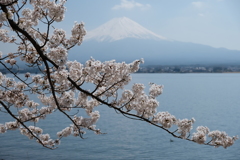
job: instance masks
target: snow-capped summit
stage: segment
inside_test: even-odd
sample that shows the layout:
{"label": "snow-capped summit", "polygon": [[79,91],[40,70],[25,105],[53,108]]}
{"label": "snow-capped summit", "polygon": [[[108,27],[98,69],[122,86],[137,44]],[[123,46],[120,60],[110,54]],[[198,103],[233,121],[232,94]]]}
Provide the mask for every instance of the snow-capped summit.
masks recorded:
{"label": "snow-capped summit", "polygon": [[164,40],[168,39],[164,37],[156,34],[149,30],[143,27],[139,24],[128,18],[124,17],[120,18],[115,18],[109,21],[95,29],[91,31],[87,32],[87,34],[85,38],[85,40],[91,40],[102,41],[106,41],[110,42],[119,40],[127,38],[146,39]]}

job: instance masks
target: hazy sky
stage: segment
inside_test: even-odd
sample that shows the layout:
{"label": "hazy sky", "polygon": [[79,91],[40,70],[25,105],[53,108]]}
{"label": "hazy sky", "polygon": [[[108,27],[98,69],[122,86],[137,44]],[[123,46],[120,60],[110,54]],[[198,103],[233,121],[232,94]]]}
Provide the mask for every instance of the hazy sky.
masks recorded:
{"label": "hazy sky", "polygon": [[209,45],[215,47],[222,47],[230,49],[240,50],[240,0],[161,0],[95,0],[87,0],[73,1],[69,0],[66,4],[67,8],[67,12],[64,23],[58,26],[70,31],[74,21],[83,21],[89,31],[93,29],[115,17],[127,17],[138,23],[144,27],[158,34],[168,38],[180,41],[197,43]]}

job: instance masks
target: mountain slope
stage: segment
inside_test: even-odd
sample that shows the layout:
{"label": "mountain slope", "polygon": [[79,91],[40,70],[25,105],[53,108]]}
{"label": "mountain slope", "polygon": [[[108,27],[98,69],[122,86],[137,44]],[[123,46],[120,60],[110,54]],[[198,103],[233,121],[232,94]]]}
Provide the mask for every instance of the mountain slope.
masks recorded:
{"label": "mountain slope", "polygon": [[85,38],[86,41],[90,40],[105,41],[111,42],[127,38],[146,39],[165,40],[166,38],[162,36],[156,34],[148,30],[137,23],[128,18],[124,17],[120,18],[115,18],[102,25],[95,29],[87,33],[86,37]]}
{"label": "mountain slope", "polygon": [[123,39],[118,41],[110,42],[112,43],[106,42],[88,41],[83,43],[80,47],[75,48],[69,55],[70,60],[76,59],[83,63],[91,57],[101,61],[105,61],[114,59],[119,62],[124,61],[128,63],[133,61],[137,59],[144,58],[145,65],[183,65],[204,64],[208,65],[219,64],[240,64],[240,51],[234,50],[230,50],[223,48],[214,48],[210,46],[198,44],[182,42],[174,41],[159,41],[144,39],[146,40],[138,39]]}

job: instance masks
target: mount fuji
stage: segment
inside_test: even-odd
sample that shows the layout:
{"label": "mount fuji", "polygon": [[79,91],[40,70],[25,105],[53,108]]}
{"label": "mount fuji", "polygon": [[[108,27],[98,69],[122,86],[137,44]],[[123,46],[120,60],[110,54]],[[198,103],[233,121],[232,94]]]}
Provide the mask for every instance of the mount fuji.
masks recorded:
{"label": "mount fuji", "polygon": [[135,22],[128,18],[124,17],[122,18],[115,18],[106,23],[91,31],[86,34],[85,40],[95,40],[101,42],[106,41],[111,42],[127,38],[144,39],[163,40],[167,39],[166,38],[162,36],[156,34],[143,27],[139,24]]}
{"label": "mount fuji", "polygon": [[137,59],[144,58],[146,65],[185,65],[204,64],[208,65],[221,64],[240,64],[240,50],[230,50],[223,48],[215,48],[210,46],[192,43],[176,41],[167,38],[157,34],[145,28],[139,24],[128,18],[123,17],[121,18],[115,18],[111,20],[91,31],[87,32],[87,33],[81,46],[79,47],[75,47],[70,51],[69,56],[69,60],[77,60],[83,63],[91,57],[101,61],[105,61],[114,59],[119,62],[124,61],[128,63],[133,61]]}

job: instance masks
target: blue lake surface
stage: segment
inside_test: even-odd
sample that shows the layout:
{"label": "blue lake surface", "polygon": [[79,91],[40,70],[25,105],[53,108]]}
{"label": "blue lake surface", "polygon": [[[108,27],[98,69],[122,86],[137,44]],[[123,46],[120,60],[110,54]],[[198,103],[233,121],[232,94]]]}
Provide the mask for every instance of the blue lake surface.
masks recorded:
{"label": "blue lake surface", "polygon": [[[162,130],[144,122],[136,121],[128,119],[105,106],[100,106],[95,109],[100,111],[101,116],[96,126],[108,134],[100,135],[96,135],[88,130],[85,139],[70,136],[62,139],[61,144],[56,150],[50,150],[45,148],[24,136],[22,136],[18,130],[14,131],[8,131],[8,133],[0,134],[0,159],[9,160],[18,160],[20,159],[33,160],[51,159],[49,160],[82,159],[90,160],[121,159],[144,159],[153,160],[157,159],[170,160],[240,160],[240,140],[237,140],[233,146],[226,149],[222,148],[216,148],[209,146],[201,145],[191,142],[174,138]],[[164,85],[164,89],[163,94],[158,97],[160,104],[158,111],[168,111],[179,119],[195,117],[196,121],[192,131],[193,133],[198,125],[208,126],[212,130],[226,131],[231,136],[240,135],[240,74],[232,74],[132,74],[133,79],[131,83],[144,83],[147,87],[149,82],[151,82]],[[54,139],[57,132],[68,126],[70,123],[65,117],[56,112],[48,117],[37,125],[44,129],[44,133],[51,133],[51,137]],[[0,113],[0,123],[12,120],[7,114]],[[145,90],[148,91],[148,86]]]}

